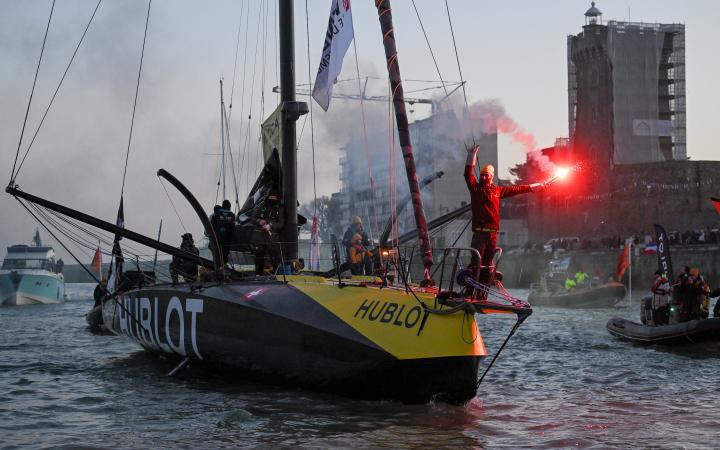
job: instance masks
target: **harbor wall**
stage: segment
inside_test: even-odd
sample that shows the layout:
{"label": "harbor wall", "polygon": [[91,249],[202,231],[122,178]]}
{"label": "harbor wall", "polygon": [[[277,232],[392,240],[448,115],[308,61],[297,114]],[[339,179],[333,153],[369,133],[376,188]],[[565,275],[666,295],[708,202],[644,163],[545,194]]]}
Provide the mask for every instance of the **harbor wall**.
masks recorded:
{"label": "harbor wall", "polygon": [[[500,269],[503,273],[505,286],[513,288],[528,288],[530,284],[538,281],[541,275],[548,267],[554,255],[550,253],[525,253],[521,254],[505,254],[500,263]],[[697,267],[713,289],[720,285],[720,245],[712,245],[694,245],[671,247],[671,254],[674,274],[681,272],[684,266]],[[556,254],[560,258],[566,256],[571,256],[570,269],[572,274],[580,267],[591,276],[598,276],[605,281],[614,274],[623,249],[607,249],[603,250],[578,250]],[[658,266],[656,254],[643,254],[639,248],[634,248],[632,258],[632,281],[633,289],[648,289],[654,279],[654,273]],[[629,269],[623,277],[622,282],[628,285]]]}

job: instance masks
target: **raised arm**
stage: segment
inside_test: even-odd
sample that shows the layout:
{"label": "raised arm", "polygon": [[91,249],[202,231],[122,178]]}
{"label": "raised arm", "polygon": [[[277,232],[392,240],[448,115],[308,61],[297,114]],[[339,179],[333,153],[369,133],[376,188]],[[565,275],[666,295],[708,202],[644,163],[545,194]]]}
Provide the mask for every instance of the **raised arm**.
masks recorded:
{"label": "raised arm", "polygon": [[467,149],[467,156],[464,174],[465,178],[467,184],[469,189],[473,189],[477,186],[478,182],[474,175],[474,168],[477,154],[479,146],[475,145],[474,147]]}

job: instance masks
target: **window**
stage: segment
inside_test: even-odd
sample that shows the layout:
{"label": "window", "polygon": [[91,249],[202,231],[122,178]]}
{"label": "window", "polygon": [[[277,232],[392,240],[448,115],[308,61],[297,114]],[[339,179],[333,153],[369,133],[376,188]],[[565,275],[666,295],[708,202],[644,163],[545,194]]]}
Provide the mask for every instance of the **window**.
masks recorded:
{"label": "window", "polygon": [[7,270],[30,269],[46,269],[47,264],[48,265],[46,260],[34,259],[6,259],[3,263],[1,270]]}

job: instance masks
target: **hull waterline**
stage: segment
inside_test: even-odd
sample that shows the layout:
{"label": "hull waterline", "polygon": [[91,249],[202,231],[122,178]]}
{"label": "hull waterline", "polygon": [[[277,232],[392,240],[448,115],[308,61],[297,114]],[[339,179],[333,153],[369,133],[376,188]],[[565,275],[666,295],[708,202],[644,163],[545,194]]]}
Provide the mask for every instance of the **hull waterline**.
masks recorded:
{"label": "hull waterline", "polygon": [[4,273],[0,274],[0,306],[17,306],[39,304],[51,304],[63,302],[65,295],[65,287],[62,275],[53,274],[31,273],[16,273]]}
{"label": "hull waterline", "polygon": [[720,341],[720,318],[693,320],[675,324],[652,326],[639,323],[618,317],[612,317],[606,325],[608,332],[618,338],[644,344],[656,344],[673,345],[690,344],[702,341]]}

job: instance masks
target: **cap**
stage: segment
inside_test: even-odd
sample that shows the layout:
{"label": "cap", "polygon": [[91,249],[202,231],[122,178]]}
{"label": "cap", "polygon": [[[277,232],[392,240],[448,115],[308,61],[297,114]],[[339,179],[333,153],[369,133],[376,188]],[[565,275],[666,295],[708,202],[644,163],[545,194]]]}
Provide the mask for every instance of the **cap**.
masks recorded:
{"label": "cap", "polygon": [[480,173],[482,174],[485,173],[493,175],[495,170],[494,168],[490,163],[482,168]]}
{"label": "cap", "polygon": [[358,216],[354,216],[352,219],[352,223],[355,224],[362,224],[362,221],[360,217]]}

